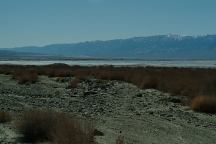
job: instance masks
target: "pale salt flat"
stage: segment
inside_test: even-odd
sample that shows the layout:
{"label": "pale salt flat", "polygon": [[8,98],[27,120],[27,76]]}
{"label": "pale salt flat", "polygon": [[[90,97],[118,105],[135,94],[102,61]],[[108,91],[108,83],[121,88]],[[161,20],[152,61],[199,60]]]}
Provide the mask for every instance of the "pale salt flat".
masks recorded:
{"label": "pale salt flat", "polygon": [[190,67],[209,68],[216,68],[216,60],[173,60],[161,61],[157,60],[153,61],[137,60],[58,60],[46,61],[28,60],[21,60],[17,61],[0,61],[0,64],[7,64],[26,65],[45,65],[57,63],[62,63],[70,65],[90,66],[92,66],[109,65],[120,66],[153,66],[172,67]]}

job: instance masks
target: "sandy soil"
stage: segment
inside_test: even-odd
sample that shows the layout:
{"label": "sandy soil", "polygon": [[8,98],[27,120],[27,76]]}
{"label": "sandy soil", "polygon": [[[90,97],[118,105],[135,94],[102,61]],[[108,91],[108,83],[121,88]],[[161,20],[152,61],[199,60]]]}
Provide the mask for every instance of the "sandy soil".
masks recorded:
{"label": "sandy soil", "polygon": [[[123,82],[98,80],[90,78],[80,83],[78,87],[72,90],[66,89],[67,85],[67,82],[57,82],[55,78],[50,78],[43,76],[40,79],[36,84],[24,85],[20,85],[9,76],[4,75],[0,75],[0,109],[11,112],[13,114],[19,113],[26,109],[33,108],[39,108],[43,107],[65,112],[76,115],[83,118],[94,121],[96,127],[106,135],[95,138],[99,144],[115,144],[116,139],[119,135],[123,136],[126,144],[215,144],[216,140],[216,115],[205,114],[194,112],[187,107],[180,104],[186,98],[182,96],[171,96],[168,94],[155,90],[150,89],[146,90],[142,90],[131,84]],[[0,125],[0,143],[16,143],[17,138],[21,136],[13,129],[13,122]]]}

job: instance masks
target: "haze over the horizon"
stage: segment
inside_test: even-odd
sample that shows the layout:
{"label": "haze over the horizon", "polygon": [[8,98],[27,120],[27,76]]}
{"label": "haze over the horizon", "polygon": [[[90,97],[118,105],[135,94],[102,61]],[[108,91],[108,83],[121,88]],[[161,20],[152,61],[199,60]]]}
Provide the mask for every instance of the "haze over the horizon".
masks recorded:
{"label": "haze over the horizon", "polygon": [[216,34],[216,21],[215,17],[216,9],[216,1],[212,0],[129,0],[0,0],[0,16],[1,20],[0,25],[0,47],[2,48],[24,46],[33,45],[38,46],[56,43],[68,43],[84,41],[99,40],[104,40],[120,38],[127,38],[135,36],[145,36],[161,34],[169,34],[169,33],[185,35],[191,35]]}

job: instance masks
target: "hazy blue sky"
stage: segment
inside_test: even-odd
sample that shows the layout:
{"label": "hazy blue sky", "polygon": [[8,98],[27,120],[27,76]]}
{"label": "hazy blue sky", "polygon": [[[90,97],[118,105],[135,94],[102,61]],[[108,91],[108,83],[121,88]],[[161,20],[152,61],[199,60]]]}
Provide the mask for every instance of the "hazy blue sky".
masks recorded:
{"label": "hazy blue sky", "polygon": [[0,47],[8,47],[32,45],[38,45],[38,46],[55,43],[67,43],[91,40],[103,40],[119,38],[126,38],[136,36],[144,36],[160,34],[167,34],[172,33],[176,34],[191,35],[214,34],[216,33],[216,0],[0,0]]}

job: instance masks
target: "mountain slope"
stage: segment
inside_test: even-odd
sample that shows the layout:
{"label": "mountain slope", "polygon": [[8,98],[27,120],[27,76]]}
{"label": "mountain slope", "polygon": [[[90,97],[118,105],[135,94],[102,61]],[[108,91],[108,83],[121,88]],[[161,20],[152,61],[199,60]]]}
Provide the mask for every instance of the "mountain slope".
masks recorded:
{"label": "mountain slope", "polygon": [[189,36],[167,35],[157,35],[159,36],[142,37],[138,37],[127,39],[121,39],[105,41],[98,41],[86,42],[70,44],[60,44],[50,45],[42,47],[25,47],[9,49],[18,52],[26,52],[46,54],[53,55],[59,55],[77,57],[85,57],[108,58],[128,58],[151,59],[216,59],[216,35],[196,36],[198,37]]}
{"label": "mountain slope", "polygon": [[18,57],[27,56],[31,56],[36,55],[34,53],[20,52],[8,50],[0,50],[0,58],[13,57]]}
{"label": "mountain slope", "polygon": [[0,60],[19,60],[24,59],[22,60],[27,59],[37,59],[52,58],[52,57],[47,55],[35,53],[27,52],[20,52],[8,50],[0,50]]}

